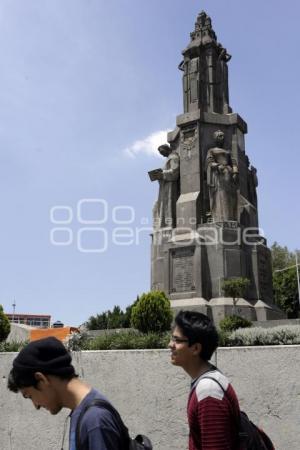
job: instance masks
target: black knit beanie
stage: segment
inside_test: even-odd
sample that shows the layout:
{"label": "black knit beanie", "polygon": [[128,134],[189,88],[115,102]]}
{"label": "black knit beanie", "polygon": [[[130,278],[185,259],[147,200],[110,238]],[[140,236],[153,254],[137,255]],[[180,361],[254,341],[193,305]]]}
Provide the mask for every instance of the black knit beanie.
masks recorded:
{"label": "black knit beanie", "polygon": [[45,374],[61,376],[72,376],[75,372],[74,368],[71,364],[72,359],[71,356],[62,343],[62,342],[54,337],[49,337],[31,342],[23,348],[13,362],[13,368],[16,373],[26,373],[41,372]]}

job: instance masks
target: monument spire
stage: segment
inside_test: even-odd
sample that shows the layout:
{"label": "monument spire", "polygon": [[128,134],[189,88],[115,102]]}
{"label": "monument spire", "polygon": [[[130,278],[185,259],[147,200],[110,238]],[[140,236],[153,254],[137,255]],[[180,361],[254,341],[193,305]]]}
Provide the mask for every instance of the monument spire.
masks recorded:
{"label": "monument spire", "polygon": [[183,81],[184,113],[191,112],[199,109],[204,112],[213,112],[222,114],[226,114],[232,112],[229,103],[228,80],[228,70],[227,63],[231,57],[223,46],[217,42],[217,36],[213,29],[210,17],[203,10],[198,16],[195,25],[195,30],[190,34],[191,40],[188,46],[182,52],[184,59],[178,67],[184,72]]}
{"label": "monument spire", "polygon": [[190,33],[191,40],[193,41],[197,39],[201,39],[203,41],[210,39],[216,41],[217,41],[217,37],[212,27],[212,25],[211,18],[207,15],[205,11],[201,11],[203,12],[200,12],[195,23],[195,29],[194,31]]}

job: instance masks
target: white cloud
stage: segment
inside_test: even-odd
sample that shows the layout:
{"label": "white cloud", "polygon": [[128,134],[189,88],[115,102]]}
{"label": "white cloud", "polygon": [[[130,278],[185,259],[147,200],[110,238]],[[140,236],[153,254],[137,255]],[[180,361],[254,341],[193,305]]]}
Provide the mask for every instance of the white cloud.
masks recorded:
{"label": "white cloud", "polygon": [[161,145],[167,143],[167,133],[172,129],[167,129],[165,130],[161,130],[153,133],[143,139],[135,141],[132,145],[123,150],[125,154],[129,157],[134,158],[140,154],[144,154],[152,156],[160,156],[157,148]]}

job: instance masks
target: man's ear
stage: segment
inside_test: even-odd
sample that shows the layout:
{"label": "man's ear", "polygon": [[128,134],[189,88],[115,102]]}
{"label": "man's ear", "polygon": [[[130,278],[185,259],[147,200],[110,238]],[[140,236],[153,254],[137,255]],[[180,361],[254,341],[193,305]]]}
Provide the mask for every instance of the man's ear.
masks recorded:
{"label": "man's ear", "polygon": [[37,387],[37,389],[39,385],[44,386],[48,385],[49,384],[49,380],[47,376],[40,372],[35,372],[34,377],[38,383]]}
{"label": "man's ear", "polygon": [[202,348],[202,347],[201,343],[196,343],[192,345],[192,352],[194,356],[199,356],[201,354]]}

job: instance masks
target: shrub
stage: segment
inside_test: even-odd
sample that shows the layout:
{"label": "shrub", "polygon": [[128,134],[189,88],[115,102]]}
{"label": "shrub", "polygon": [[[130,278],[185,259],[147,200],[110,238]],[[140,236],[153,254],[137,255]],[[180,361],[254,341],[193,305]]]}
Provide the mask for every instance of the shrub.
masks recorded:
{"label": "shrub", "polygon": [[4,314],[2,305],[0,305],[0,342],[5,340],[9,334],[10,332],[10,323],[8,317]]}
{"label": "shrub", "polygon": [[157,291],[154,291],[142,294],[137,303],[133,306],[131,316],[131,325],[135,328],[143,333],[156,332],[161,333],[170,329],[172,318],[172,314],[169,300],[163,292]]}
{"label": "shrub", "polygon": [[66,347],[69,351],[74,351],[87,350],[89,345],[89,340],[91,339],[86,332],[73,332],[64,343]]}
{"label": "shrub", "polygon": [[121,331],[117,333],[111,333],[99,336],[95,338],[85,341],[83,347],[79,348],[80,344],[75,348],[70,348],[73,350],[99,350],[144,349],[157,349],[166,348],[169,340],[169,333],[162,334],[155,333],[143,334],[132,331]]}
{"label": "shrub", "polygon": [[19,352],[24,346],[28,344],[28,341],[24,342],[0,342],[0,352]]}
{"label": "shrub", "polygon": [[229,346],[228,341],[228,339],[231,334],[230,332],[224,331],[220,329],[218,331],[219,338],[218,347],[225,347]]}
{"label": "shrub", "polygon": [[236,315],[232,315],[226,317],[220,321],[219,325],[220,329],[224,332],[231,332],[240,328],[247,328],[252,326],[252,322],[242,317]]}
{"label": "shrub", "polygon": [[300,344],[300,325],[287,325],[285,326],[277,326],[272,328],[268,328],[256,327],[245,329],[239,329],[230,334],[226,339],[226,346],[244,346],[267,345],[285,345]]}

